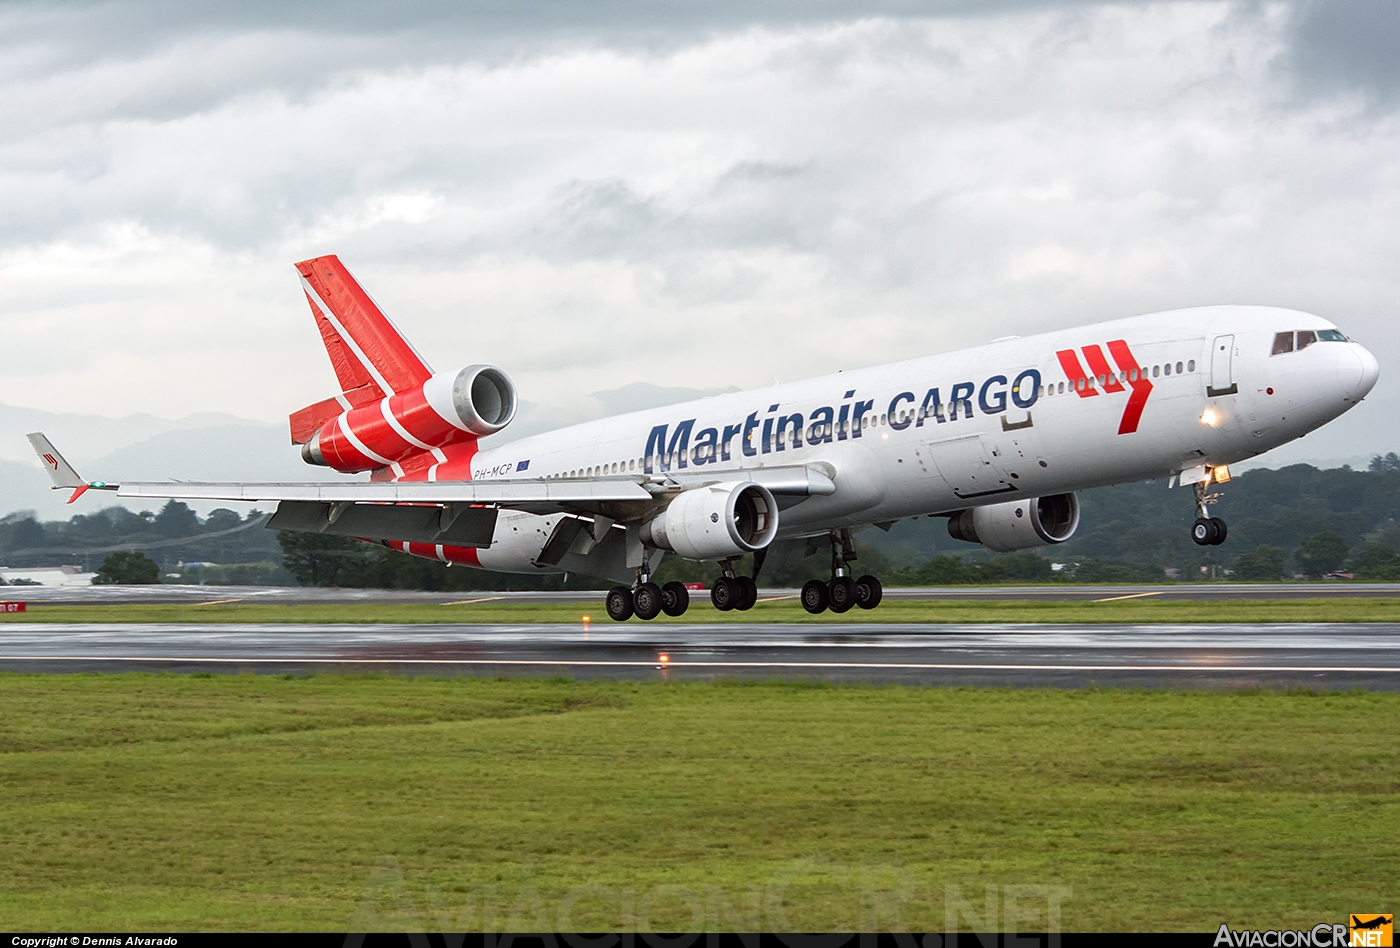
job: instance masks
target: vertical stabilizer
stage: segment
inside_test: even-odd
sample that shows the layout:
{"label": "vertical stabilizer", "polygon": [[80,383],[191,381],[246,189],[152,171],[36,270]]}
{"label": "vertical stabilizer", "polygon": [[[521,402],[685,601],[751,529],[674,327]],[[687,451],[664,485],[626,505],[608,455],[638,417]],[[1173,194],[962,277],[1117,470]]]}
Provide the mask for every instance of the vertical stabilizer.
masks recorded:
{"label": "vertical stabilizer", "polygon": [[328,352],[344,391],[348,393],[371,382],[383,398],[418,386],[432,376],[432,370],[334,255],[329,255],[296,263]]}

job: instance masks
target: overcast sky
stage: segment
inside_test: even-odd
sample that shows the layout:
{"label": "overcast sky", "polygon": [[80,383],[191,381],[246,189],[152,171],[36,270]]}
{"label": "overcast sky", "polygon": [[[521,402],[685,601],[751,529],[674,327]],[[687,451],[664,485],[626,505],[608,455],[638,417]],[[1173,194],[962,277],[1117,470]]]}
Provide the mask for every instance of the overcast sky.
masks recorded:
{"label": "overcast sky", "polygon": [[1332,319],[1379,355],[1383,377],[1372,399],[1328,435],[1347,454],[1400,448],[1400,334],[1395,327],[1400,236],[1400,16],[1393,1],[1098,3],[502,2],[367,4],[52,3],[0,5],[0,403],[111,415],[219,411],[271,422],[333,392],[333,377],[290,265],[309,256],[337,252],[437,369],[489,360],[512,374],[524,399],[566,414],[576,395],[640,381],[699,388],[750,387],[1095,320],[1193,305],[1243,301],[1301,308]]}

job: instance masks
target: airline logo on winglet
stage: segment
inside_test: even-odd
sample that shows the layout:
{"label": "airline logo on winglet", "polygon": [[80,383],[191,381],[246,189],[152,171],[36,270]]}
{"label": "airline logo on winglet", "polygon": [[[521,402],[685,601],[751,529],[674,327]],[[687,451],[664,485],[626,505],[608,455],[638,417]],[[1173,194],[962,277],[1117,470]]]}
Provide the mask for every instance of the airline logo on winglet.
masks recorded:
{"label": "airline logo on winglet", "polygon": [[56,471],[58,468],[58,462],[52,454],[46,453],[42,455],[43,460]]}
{"label": "airline logo on winglet", "polygon": [[1083,346],[1081,350],[1090,370],[1084,370],[1075,349],[1058,350],[1057,357],[1073,389],[1082,398],[1100,395],[1098,385],[1102,385],[1102,392],[1112,394],[1124,391],[1124,385],[1119,376],[1120,371],[1131,391],[1120,422],[1118,435],[1136,432],[1146,403],[1154,386],[1146,376],[1146,370],[1139,366],[1125,340],[1114,340],[1107,343],[1108,349],[1118,367],[1117,371],[1111,368],[1101,348],[1096,344]]}

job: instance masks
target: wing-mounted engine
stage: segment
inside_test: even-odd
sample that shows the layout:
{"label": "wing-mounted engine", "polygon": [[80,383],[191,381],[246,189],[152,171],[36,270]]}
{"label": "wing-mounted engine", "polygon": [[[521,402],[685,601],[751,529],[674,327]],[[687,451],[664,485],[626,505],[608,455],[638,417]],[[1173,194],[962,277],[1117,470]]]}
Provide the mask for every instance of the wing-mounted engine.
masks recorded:
{"label": "wing-mounted engine", "polygon": [[308,463],[326,465],[345,474],[370,470],[402,460],[418,452],[470,440],[502,430],[515,417],[518,397],[512,381],[501,369],[488,365],[471,365],[452,372],[436,374],[417,387],[342,412],[328,420],[302,445],[302,456]]}
{"label": "wing-mounted engine", "polygon": [[994,551],[1007,552],[1061,543],[1071,538],[1079,524],[1079,504],[1075,493],[1065,493],[962,510],[952,515],[948,523],[948,531],[953,538],[981,544]]}
{"label": "wing-mounted engine", "polygon": [[753,482],[731,482],[684,491],[673,499],[663,513],[642,525],[641,536],[643,542],[692,560],[712,560],[756,551],[767,546],[776,535],[778,524],[778,508],[773,495],[768,488]]}

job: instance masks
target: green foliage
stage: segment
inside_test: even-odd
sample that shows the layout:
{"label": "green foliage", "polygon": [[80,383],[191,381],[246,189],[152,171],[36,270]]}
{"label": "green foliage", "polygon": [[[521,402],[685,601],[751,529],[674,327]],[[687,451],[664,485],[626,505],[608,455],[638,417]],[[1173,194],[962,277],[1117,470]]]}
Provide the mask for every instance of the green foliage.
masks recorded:
{"label": "green foliage", "polygon": [[1368,470],[1374,473],[1400,473],[1400,456],[1394,452],[1390,452],[1383,456],[1379,455],[1374,456],[1369,463]]}
{"label": "green foliage", "polygon": [[1356,551],[1350,559],[1350,565],[1358,579],[1376,581],[1400,581],[1400,552],[1386,545],[1379,543],[1368,543]]}
{"label": "green foliage", "polygon": [[[313,676],[4,676],[0,691],[6,818],[0,825],[1,922],[11,931],[230,930],[602,930],[636,926],[640,911],[656,932],[691,928],[692,904],[737,906],[738,917],[710,916],[709,928],[826,930],[943,930],[951,886],[982,912],[983,894],[1014,882],[1066,887],[1060,923],[1068,931],[1213,931],[1223,918],[1241,927],[1302,928],[1391,895],[1400,839],[1382,829],[1400,819],[1397,694],[1255,693],[821,687],[790,683],[700,684]],[[1032,917],[992,917],[991,926],[1044,930],[1047,904],[1025,891],[1016,908]],[[557,912],[578,886],[567,925]]]}
{"label": "green foliage", "polygon": [[1234,574],[1236,579],[1252,581],[1271,582],[1278,580],[1284,576],[1285,551],[1278,547],[1261,543],[1252,553],[1243,553],[1235,559],[1233,566]]}
{"label": "green foliage", "polygon": [[182,502],[173,499],[168,501],[153,521],[154,531],[163,536],[169,538],[188,536],[198,532],[200,525],[197,517],[193,510]]}
{"label": "green foliage", "polygon": [[94,580],[96,584],[110,584],[131,585],[154,584],[159,582],[159,565],[141,552],[115,552],[106,557],[98,571]]}
{"label": "green foliage", "polygon": [[1315,578],[1339,570],[1347,556],[1349,545],[1345,539],[1333,532],[1325,531],[1302,539],[1294,557],[1300,568],[1308,575]]}

